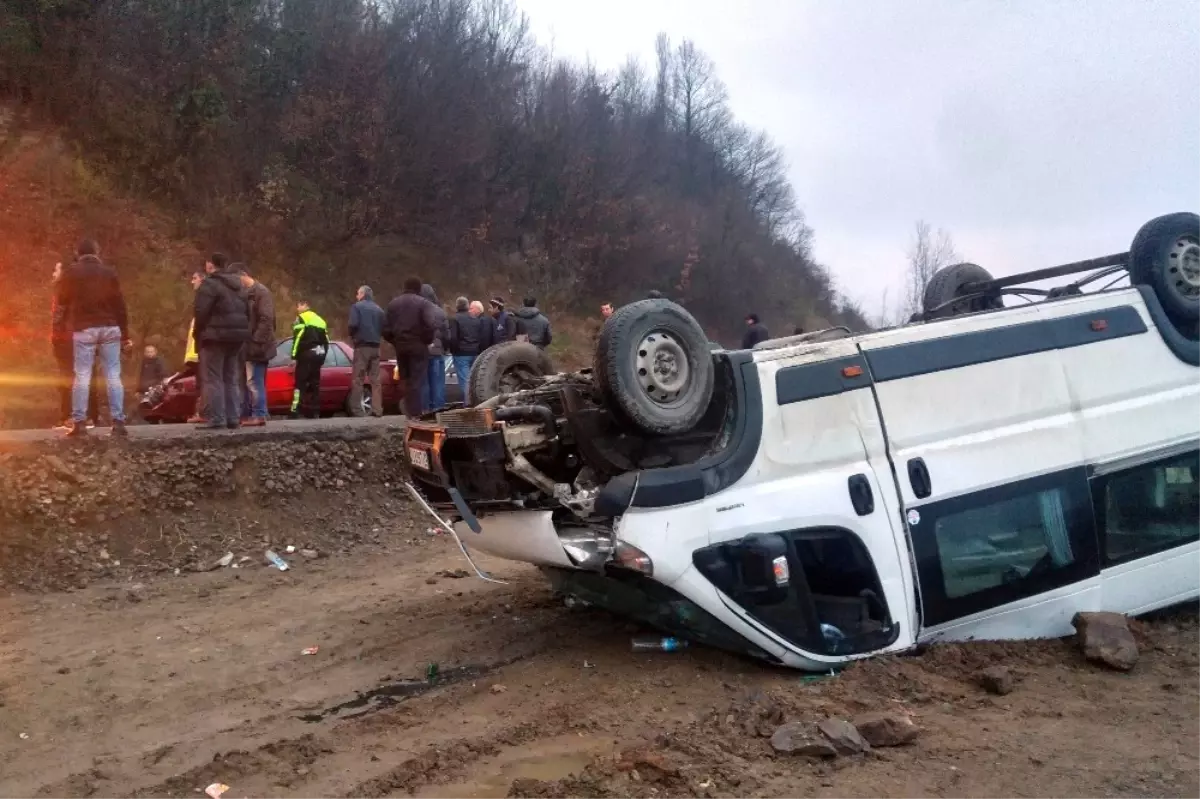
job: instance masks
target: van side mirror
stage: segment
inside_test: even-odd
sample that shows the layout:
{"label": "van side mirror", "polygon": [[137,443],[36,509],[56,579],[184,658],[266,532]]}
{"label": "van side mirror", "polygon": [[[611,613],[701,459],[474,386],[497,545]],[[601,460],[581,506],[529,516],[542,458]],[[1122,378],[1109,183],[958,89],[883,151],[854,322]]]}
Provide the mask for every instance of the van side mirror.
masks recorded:
{"label": "van side mirror", "polygon": [[730,547],[734,551],[744,595],[758,605],[777,604],[786,600],[790,590],[790,569],[787,556],[788,546],[785,538],[777,534],[751,534]]}

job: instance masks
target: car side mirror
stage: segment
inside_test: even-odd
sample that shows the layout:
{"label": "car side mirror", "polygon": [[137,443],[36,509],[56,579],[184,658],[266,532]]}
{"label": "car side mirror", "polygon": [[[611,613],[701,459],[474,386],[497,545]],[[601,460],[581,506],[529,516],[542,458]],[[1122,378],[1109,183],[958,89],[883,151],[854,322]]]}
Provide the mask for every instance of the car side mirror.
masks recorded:
{"label": "car side mirror", "polygon": [[759,605],[777,604],[786,600],[790,591],[790,568],[787,555],[789,545],[784,537],[777,534],[754,534],[745,537],[733,546],[741,582],[745,595]]}

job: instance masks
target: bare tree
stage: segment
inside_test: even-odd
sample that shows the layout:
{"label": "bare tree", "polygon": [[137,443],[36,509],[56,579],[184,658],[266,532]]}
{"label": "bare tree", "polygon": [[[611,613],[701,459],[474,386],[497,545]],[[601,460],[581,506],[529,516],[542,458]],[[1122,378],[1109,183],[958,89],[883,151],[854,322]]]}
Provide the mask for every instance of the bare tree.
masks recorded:
{"label": "bare tree", "polygon": [[929,224],[923,220],[919,220],[915,223],[913,237],[907,252],[908,263],[905,286],[905,300],[902,317],[905,320],[922,309],[924,291],[935,273],[941,268],[961,260],[955,250],[952,238],[948,232],[940,228],[934,233]]}

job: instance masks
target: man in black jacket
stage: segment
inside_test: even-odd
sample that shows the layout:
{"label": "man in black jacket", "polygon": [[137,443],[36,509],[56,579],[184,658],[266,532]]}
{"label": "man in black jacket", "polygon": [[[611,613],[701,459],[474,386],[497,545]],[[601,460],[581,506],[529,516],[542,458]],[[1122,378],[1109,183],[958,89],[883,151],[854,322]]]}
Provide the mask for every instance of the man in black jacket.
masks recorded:
{"label": "man in black jacket", "polygon": [[488,322],[482,320],[480,315],[471,313],[471,304],[467,297],[459,297],[455,303],[456,311],[449,321],[449,344],[458,384],[465,392],[471,369],[476,358],[486,347],[490,330]]}
{"label": "man in black jacket", "polygon": [[246,400],[243,404],[243,426],[265,426],[268,416],[266,389],[266,374],[269,362],[276,355],[276,321],[272,294],[264,285],[253,278],[244,265],[236,264],[235,268],[247,299],[250,328],[250,337],[243,351],[246,374]]}
{"label": "man in black jacket", "polygon": [[491,344],[497,344],[515,340],[517,332],[515,318],[505,308],[505,299],[496,295],[490,300],[492,329]]}
{"label": "man in black jacket", "polygon": [[757,344],[770,338],[769,333],[765,325],[762,324],[759,317],[755,312],[747,315],[745,320],[747,327],[743,337],[742,344],[742,349],[751,349]]}
{"label": "man in black jacket", "polygon": [[523,336],[540,349],[544,349],[549,346],[552,341],[550,321],[537,307],[536,297],[524,297],[523,307],[515,312],[517,335]]}
{"label": "man in black jacket", "polygon": [[360,417],[365,415],[362,405],[364,382],[369,379],[371,388],[371,402],[370,409],[373,416],[378,417],[383,416],[383,398],[380,374],[380,350],[385,319],[384,311],[374,302],[372,288],[364,284],[357,291],[355,304],[351,307],[348,323],[348,330],[354,350],[349,407],[351,415]]}
{"label": "man in black jacket", "polygon": [[397,368],[404,386],[404,414],[411,419],[419,418],[423,410],[423,396],[428,370],[428,348],[435,341],[439,326],[435,306],[421,295],[422,283],[419,278],[411,277],[405,280],[403,293],[392,300],[386,310],[383,338],[395,347],[397,358]]}
{"label": "man in black jacket", "polygon": [[242,370],[242,349],[251,336],[248,300],[242,286],[240,274],[231,269],[221,267],[210,273],[197,290],[194,302],[194,335],[199,348],[208,417],[207,421],[197,426],[201,429],[235,429],[239,426],[244,374]]}
{"label": "man in black jacket", "polygon": [[121,379],[120,356],[122,350],[130,347],[126,305],[116,271],[101,261],[99,246],[91,239],[80,242],[76,250],[77,260],[66,268],[56,288],[56,305],[72,335],[75,373],[72,396],[72,425],[67,435],[80,438],[88,433],[85,421],[90,383],[97,353],[100,360],[107,386],[113,436],[126,436],[124,406],[124,389]]}

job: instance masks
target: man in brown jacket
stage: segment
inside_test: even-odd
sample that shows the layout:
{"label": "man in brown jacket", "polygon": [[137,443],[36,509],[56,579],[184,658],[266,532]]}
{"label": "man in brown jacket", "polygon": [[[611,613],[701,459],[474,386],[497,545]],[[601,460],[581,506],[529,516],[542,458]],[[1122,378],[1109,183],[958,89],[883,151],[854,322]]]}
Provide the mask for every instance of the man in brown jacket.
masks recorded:
{"label": "man in brown jacket", "polygon": [[436,314],[437,308],[428,300],[421,296],[422,282],[419,278],[411,277],[405,281],[403,293],[392,300],[387,307],[382,337],[395,348],[397,359],[397,369],[404,386],[404,414],[410,418],[418,418],[422,412],[422,396],[428,370],[429,346],[434,342],[438,329]]}
{"label": "man in brown jacket", "polygon": [[243,265],[238,265],[241,283],[247,297],[249,311],[251,336],[244,349],[247,388],[242,425],[247,426],[265,426],[268,416],[266,389],[266,375],[268,364],[276,352],[275,314],[272,295],[266,287],[251,276]]}

